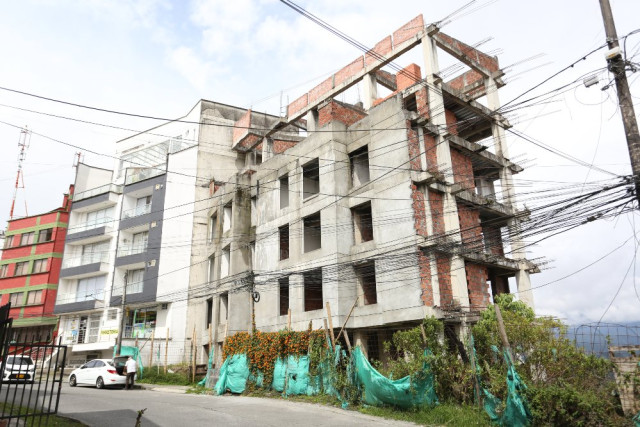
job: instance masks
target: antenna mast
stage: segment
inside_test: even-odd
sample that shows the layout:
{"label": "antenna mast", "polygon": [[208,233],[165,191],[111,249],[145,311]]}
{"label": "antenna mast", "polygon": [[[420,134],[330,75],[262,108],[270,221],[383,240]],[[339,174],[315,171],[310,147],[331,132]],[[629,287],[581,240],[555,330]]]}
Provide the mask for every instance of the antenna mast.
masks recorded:
{"label": "antenna mast", "polygon": [[[26,157],[26,152],[29,147],[30,141],[31,132],[25,127],[21,129],[20,136],[18,144],[20,150],[18,158],[18,168],[13,195],[10,213],[10,219],[13,219],[14,210],[18,188],[25,188],[24,184],[23,163]],[[25,198],[25,215],[29,216],[28,215],[26,196]],[[22,186],[19,185],[22,183]]]}

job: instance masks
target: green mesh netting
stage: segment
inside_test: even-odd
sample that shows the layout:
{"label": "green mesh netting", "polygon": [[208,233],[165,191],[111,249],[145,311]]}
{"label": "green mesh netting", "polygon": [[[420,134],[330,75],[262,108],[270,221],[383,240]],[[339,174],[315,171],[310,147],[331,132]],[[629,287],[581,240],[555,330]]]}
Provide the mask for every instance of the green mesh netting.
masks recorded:
{"label": "green mesh netting", "polygon": [[[502,412],[498,411],[502,406],[502,401],[496,397],[481,385],[480,387],[483,395],[483,406],[493,423],[503,426],[517,427],[530,425],[532,421],[532,417],[527,404],[522,394],[527,388],[515,369],[506,350],[503,350],[503,356],[508,367],[507,374],[507,388],[508,392],[507,399]],[[480,368],[476,365],[476,377],[479,384],[483,384],[480,377]],[[471,340],[471,351],[475,352],[474,340],[472,335]],[[499,353],[498,347],[492,346],[493,352]]]}
{"label": "green mesh netting", "polygon": [[199,382],[198,383],[199,386],[205,386],[209,383],[213,373],[213,369],[212,369],[214,354],[214,349],[212,348],[210,352],[209,357],[207,364],[207,372],[205,378],[204,378]]}
{"label": "green mesh netting", "polygon": [[244,354],[237,354],[226,358],[220,370],[220,376],[214,388],[214,389],[219,396],[228,390],[233,393],[243,393],[246,387],[246,383],[250,373],[247,356]]}
{"label": "green mesh netting", "polygon": [[434,405],[438,403],[434,388],[434,376],[426,363],[421,372],[396,380],[392,380],[379,373],[369,362],[358,346],[352,351],[352,358],[355,378],[362,390],[363,394],[362,398],[365,403],[376,406],[391,405],[406,408],[424,404]]}

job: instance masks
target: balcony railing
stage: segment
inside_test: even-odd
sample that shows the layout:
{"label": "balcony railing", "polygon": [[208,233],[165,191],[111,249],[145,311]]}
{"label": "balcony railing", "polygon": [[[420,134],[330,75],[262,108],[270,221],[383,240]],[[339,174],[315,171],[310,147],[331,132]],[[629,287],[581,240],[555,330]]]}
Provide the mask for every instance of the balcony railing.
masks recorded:
{"label": "balcony railing", "polygon": [[65,293],[57,292],[56,305],[68,304],[72,303],[88,301],[104,301],[104,289],[98,290],[87,293],[83,293],[71,292]]}
{"label": "balcony railing", "polygon": [[151,212],[151,204],[147,204],[140,206],[136,206],[135,208],[127,210],[123,212],[123,217],[124,219],[128,218],[132,218],[147,214]]}
{"label": "balcony railing", "polygon": [[63,269],[68,268],[76,267],[95,263],[108,262],[109,256],[109,252],[98,252],[94,253],[85,254],[75,257],[65,257],[63,260],[62,267]]}
{"label": "balcony railing", "polygon": [[80,223],[69,228],[69,234],[73,233],[77,233],[109,225],[113,223],[113,218],[109,217],[103,217],[105,218],[100,218]]}
{"label": "balcony railing", "polygon": [[86,199],[97,195],[106,193],[111,192],[119,194],[122,194],[122,186],[114,184],[105,184],[105,185],[74,194],[73,199],[76,202],[80,200]]}
{"label": "balcony railing", "polygon": [[[143,291],[144,281],[140,281],[127,283],[127,295],[133,294],[140,293]],[[123,286],[115,286],[111,296],[121,296],[122,294],[122,290]]]}
{"label": "balcony railing", "polygon": [[125,180],[125,185],[133,184],[133,183],[155,177],[166,173],[164,164],[163,166],[141,169],[127,169]]}
{"label": "balcony railing", "polygon": [[137,254],[145,252],[147,248],[146,242],[141,244],[121,245],[120,246],[117,251],[117,256],[120,257]]}

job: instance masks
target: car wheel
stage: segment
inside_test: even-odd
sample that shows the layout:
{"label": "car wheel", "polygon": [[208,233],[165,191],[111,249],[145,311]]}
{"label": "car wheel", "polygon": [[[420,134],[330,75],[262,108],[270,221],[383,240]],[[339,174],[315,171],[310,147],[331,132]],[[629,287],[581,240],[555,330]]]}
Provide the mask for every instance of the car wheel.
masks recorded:
{"label": "car wheel", "polygon": [[72,375],[69,380],[69,383],[70,387],[75,387],[77,385],[77,381],[75,375]]}
{"label": "car wheel", "polygon": [[98,377],[96,383],[96,388],[99,389],[103,389],[104,387],[104,382],[102,377]]}

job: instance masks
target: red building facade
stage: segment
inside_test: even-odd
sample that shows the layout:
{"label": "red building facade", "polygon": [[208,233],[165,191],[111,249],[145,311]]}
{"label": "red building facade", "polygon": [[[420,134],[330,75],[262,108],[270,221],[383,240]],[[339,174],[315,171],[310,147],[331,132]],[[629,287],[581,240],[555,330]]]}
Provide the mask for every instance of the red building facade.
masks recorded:
{"label": "red building facade", "polygon": [[64,247],[73,192],[73,185],[71,185],[68,194],[64,194],[63,203],[60,207],[49,212],[8,221],[4,245],[0,262],[0,305],[11,303],[10,315],[13,319],[14,340],[19,342],[32,341],[51,342],[57,330],[57,317],[53,314]]}

